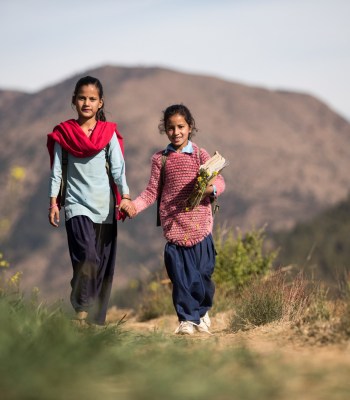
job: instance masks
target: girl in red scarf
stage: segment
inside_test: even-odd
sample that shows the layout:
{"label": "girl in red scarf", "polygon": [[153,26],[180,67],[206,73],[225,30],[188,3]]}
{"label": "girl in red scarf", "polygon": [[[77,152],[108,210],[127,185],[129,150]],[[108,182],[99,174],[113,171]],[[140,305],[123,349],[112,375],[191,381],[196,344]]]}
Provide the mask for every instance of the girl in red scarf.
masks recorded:
{"label": "girl in red scarf", "polygon": [[[126,218],[119,210],[124,210],[128,214],[134,209],[130,201],[129,189],[126,180],[122,138],[115,123],[107,122],[104,111],[103,87],[98,79],[87,76],[77,81],[71,103],[76,109],[79,118],[60,123],[48,136],[47,145],[51,163],[49,221],[52,226],[58,227],[60,207],[64,205],[67,236],[70,256],[73,268],[72,289],[70,299],[79,321],[88,320],[96,324],[104,325],[113,279],[116,251],[117,224],[116,219]],[[60,190],[62,179],[62,154],[67,154],[67,165],[66,190],[63,200]],[[106,160],[108,160],[110,174],[106,171]]]}

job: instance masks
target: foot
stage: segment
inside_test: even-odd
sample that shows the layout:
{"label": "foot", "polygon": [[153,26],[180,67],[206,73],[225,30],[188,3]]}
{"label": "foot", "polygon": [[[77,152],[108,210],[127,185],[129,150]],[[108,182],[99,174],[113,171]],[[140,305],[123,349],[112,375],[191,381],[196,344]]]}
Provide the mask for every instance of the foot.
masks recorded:
{"label": "foot", "polygon": [[193,334],[195,329],[194,328],[195,324],[189,321],[181,321],[179,327],[175,330],[175,334],[186,335],[191,335]]}
{"label": "foot", "polygon": [[105,330],[107,329],[107,325],[105,324],[99,324],[91,322],[87,322],[87,323],[89,327],[94,329],[97,330]]}
{"label": "foot", "polygon": [[194,324],[195,329],[199,332],[201,333],[205,333],[211,335],[213,334],[209,331],[209,328],[205,322],[201,319],[199,324]]}
{"label": "foot", "polygon": [[75,325],[80,326],[86,326],[87,322],[88,313],[84,311],[78,311],[80,312],[76,312],[75,318],[72,319],[72,321]]}
{"label": "foot", "polygon": [[208,313],[207,311],[204,316],[199,319],[204,322],[207,326],[209,329],[211,325],[211,321]]}
{"label": "foot", "polygon": [[76,312],[76,319],[80,321],[85,320],[87,319],[88,315],[89,314],[85,311],[78,311],[80,312]]}

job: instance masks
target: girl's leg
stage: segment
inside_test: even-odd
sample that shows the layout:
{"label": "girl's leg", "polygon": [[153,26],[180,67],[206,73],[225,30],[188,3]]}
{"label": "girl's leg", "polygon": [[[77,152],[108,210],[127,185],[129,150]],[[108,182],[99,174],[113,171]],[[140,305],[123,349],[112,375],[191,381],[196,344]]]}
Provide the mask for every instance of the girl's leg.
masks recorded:
{"label": "girl's leg", "polygon": [[88,311],[94,322],[104,324],[110,294],[113,277],[115,259],[116,243],[116,230],[115,225],[109,224],[94,224],[87,216],[77,216],[70,219],[66,222],[66,226],[70,256],[73,268],[73,277],[71,281],[72,292],[71,293],[71,303],[76,312],[84,311]]}
{"label": "girl's leg", "polygon": [[173,284],[173,303],[180,321],[190,321],[199,324],[201,317],[210,309],[212,305],[215,288],[214,284],[211,279],[215,263],[215,251],[211,234],[203,241],[192,247],[184,247],[169,243],[166,244],[164,255],[165,263],[168,275]]}
{"label": "girl's leg", "polygon": [[117,245],[117,224],[115,220],[113,224],[99,224],[96,233],[96,246],[99,262],[99,266],[97,276],[97,294],[95,311],[92,317],[95,323],[104,325],[106,317],[112,286],[115,266]]}
{"label": "girl's leg", "polygon": [[197,245],[196,249],[197,253],[199,270],[204,288],[204,298],[200,304],[199,311],[200,317],[203,317],[208,310],[212,307],[213,303],[213,299],[215,291],[215,287],[214,283],[211,278],[214,271],[216,253],[213,240],[211,233],[202,241]]}
{"label": "girl's leg", "polygon": [[96,272],[97,274],[96,262],[97,256],[95,248],[95,232],[92,221],[87,216],[77,216],[66,221],[66,228],[68,241],[69,251],[73,269],[73,277],[71,281],[71,287],[72,289],[70,299],[72,305],[76,312],[85,311],[89,311],[93,304],[93,299],[96,292]]}

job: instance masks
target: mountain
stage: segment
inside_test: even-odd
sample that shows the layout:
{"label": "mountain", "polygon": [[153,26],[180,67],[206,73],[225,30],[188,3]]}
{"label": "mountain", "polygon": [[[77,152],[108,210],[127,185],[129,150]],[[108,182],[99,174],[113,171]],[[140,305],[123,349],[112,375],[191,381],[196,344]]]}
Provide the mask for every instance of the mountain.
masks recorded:
{"label": "mountain", "polygon": [[[193,140],[212,154],[216,149],[231,163],[223,172],[227,186],[226,192],[220,199],[220,210],[215,222],[247,229],[267,224],[269,231],[293,228],[296,223],[307,220],[346,197],[350,186],[350,124],[321,101],[307,94],[253,87],[212,77],[187,74],[160,68],[133,68],[106,66],[76,75],[58,84],[32,94],[7,91],[0,91],[0,130],[2,137],[0,152],[0,203],[0,250],[16,269],[23,271],[23,283],[25,287],[37,286],[46,294],[66,293],[71,272],[63,222],[58,230],[49,226],[47,217],[48,197],[49,158],[46,149],[46,136],[59,121],[76,117],[70,103],[75,83],[80,77],[88,74],[98,77],[104,85],[107,119],[116,121],[125,141],[128,182],[134,197],[146,186],[149,176],[151,154],[167,145],[166,138],[158,133],[157,127],[163,110],[170,104],[182,102],[193,112],[199,131]],[[122,285],[132,276],[142,277],[162,264],[162,251],[164,243],[160,229],[155,226],[156,209],[152,207],[135,219],[119,224],[117,284]]]}
{"label": "mountain", "polygon": [[297,265],[303,269],[305,273],[318,279],[331,283],[337,287],[340,282],[344,282],[344,277],[348,282],[350,269],[350,240],[349,236],[350,224],[350,196],[342,201],[317,215],[310,220],[298,223],[293,229],[287,232],[274,232],[271,236],[274,242],[280,249],[278,262],[282,265]]}

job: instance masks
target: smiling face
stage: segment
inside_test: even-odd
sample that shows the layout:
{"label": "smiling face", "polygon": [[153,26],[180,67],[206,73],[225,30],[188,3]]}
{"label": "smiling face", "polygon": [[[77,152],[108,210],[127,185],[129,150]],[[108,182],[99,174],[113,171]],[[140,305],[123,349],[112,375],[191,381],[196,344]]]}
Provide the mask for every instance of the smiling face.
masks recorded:
{"label": "smiling face", "polygon": [[74,101],[75,106],[78,114],[78,118],[79,122],[83,122],[96,117],[97,112],[103,105],[103,99],[101,99],[99,91],[97,87],[91,84],[81,86],[76,94]]}
{"label": "smiling face", "polygon": [[179,114],[175,114],[168,119],[166,126],[166,134],[169,140],[176,150],[179,152],[188,144],[189,137],[191,132],[191,128],[188,124],[183,116]]}

